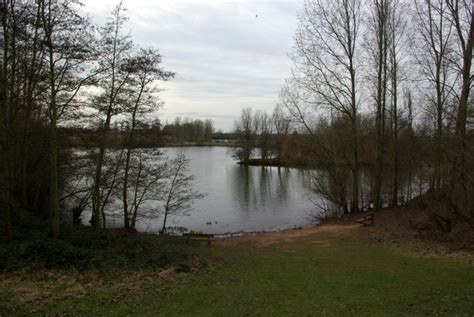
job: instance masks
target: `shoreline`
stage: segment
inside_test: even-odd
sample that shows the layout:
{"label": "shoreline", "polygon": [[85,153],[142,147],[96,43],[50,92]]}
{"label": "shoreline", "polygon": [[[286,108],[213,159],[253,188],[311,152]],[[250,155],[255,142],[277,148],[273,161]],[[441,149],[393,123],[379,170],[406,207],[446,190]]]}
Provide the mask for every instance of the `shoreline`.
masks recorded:
{"label": "shoreline", "polygon": [[251,166],[272,167],[293,168],[307,169],[312,168],[317,168],[309,166],[309,164],[299,163],[286,162],[275,159],[248,159],[250,160],[241,161],[237,162],[238,165],[245,166]]}
{"label": "shoreline", "polygon": [[219,233],[215,233],[213,234],[216,238],[220,240],[225,239],[237,238],[251,236],[249,237],[268,234],[272,234],[286,232],[300,231],[316,227],[318,227],[324,224],[324,221],[323,221],[316,224],[312,224],[306,225],[290,228],[273,230],[274,231],[245,231],[233,232]]}
{"label": "shoreline", "polygon": [[296,239],[305,238],[322,233],[326,233],[338,235],[346,235],[352,233],[357,229],[363,227],[362,225],[357,223],[345,224],[339,224],[327,222],[321,222],[320,224],[292,229],[288,229],[272,232],[263,232],[252,235],[248,235],[225,237],[216,239],[216,245],[223,246],[235,245],[249,243],[254,243],[261,247],[284,241],[292,241]]}

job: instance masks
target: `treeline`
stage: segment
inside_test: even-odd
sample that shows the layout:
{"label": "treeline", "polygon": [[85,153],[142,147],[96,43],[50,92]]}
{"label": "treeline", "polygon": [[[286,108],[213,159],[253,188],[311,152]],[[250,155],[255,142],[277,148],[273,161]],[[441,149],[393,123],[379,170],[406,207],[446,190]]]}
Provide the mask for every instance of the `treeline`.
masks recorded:
{"label": "treeline", "polygon": [[[308,168],[312,168],[347,167],[351,165],[350,155],[352,150],[349,127],[344,117],[337,117],[331,118],[319,117],[312,121],[311,134],[286,111],[281,105],[276,108],[271,115],[263,111],[254,111],[250,108],[244,108],[240,116],[234,123],[233,133],[226,134],[225,138],[232,141],[234,148],[234,157],[238,159],[240,164]],[[409,150],[400,153],[400,165],[411,164],[410,169],[414,174],[415,164],[429,152],[430,136],[428,130],[422,126],[417,129],[417,133],[413,133],[413,123],[401,118],[399,124],[399,147]],[[360,117],[361,125],[367,128],[361,130],[360,135],[361,141],[359,163],[362,168],[366,170],[374,163],[375,135],[375,120],[372,116],[365,114]],[[394,148],[388,144],[387,148]],[[387,142],[392,142],[388,137]],[[326,151],[319,152],[322,148]],[[385,170],[386,174],[391,171]],[[412,180],[417,176],[413,175]]]}
{"label": "treeline", "polygon": [[321,168],[313,176],[313,189],[325,201],[338,206],[338,212],[350,212],[398,205],[428,189],[433,193],[436,207],[432,212],[433,221],[443,230],[450,231],[456,223],[467,223],[474,227],[474,103],[472,95],[472,56],[474,37],[473,9],[470,1],[444,0],[425,1],[379,0],[364,1],[358,0],[308,0],[299,16],[299,26],[295,35],[295,45],[291,57],[293,64],[292,76],[281,90],[280,104],[273,115],[244,109],[234,129],[238,139],[235,155],[243,162],[268,164],[309,166]]}
{"label": "treeline", "polygon": [[[291,156],[289,151],[290,141],[290,120],[285,117],[280,107],[276,107],[271,116],[265,111],[254,111],[250,108],[246,108],[242,109],[241,115],[234,123],[234,131],[232,137],[234,140],[234,156],[239,160],[241,164],[291,165],[298,165],[297,152],[291,152]],[[256,158],[260,159],[257,162]]]}
{"label": "treeline", "polygon": [[[140,122],[135,128],[131,146],[134,148],[147,148],[188,144],[208,144],[212,142],[215,136],[217,139],[220,135],[216,134],[213,121],[209,119],[203,121],[186,118],[182,119],[178,117],[173,123],[160,124],[159,120],[155,120],[151,123]],[[86,148],[96,147],[101,132],[96,129],[73,127],[61,127],[60,130],[66,139],[67,144],[71,147]],[[107,146],[116,149],[122,147],[130,132],[130,127],[127,121],[114,123],[109,132]]]}
{"label": "treeline", "polygon": [[163,136],[167,137],[169,141],[180,142],[208,142],[212,141],[213,136],[215,132],[214,123],[213,121],[209,119],[203,120],[177,117],[172,124],[167,122],[163,127],[162,132]]}
{"label": "treeline", "polygon": [[[162,104],[157,83],[173,78],[174,74],[161,68],[162,57],[156,49],[139,47],[133,42],[126,27],[127,18],[122,3],[117,5],[103,26],[94,25],[81,11],[81,2],[74,0],[49,0],[27,1],[1,0],[3,42],[0,81],[0,204],[4,232],[7,239],[13,238],[12,225],[13,214],[21,209],[26,209],[48,218],[51,235],[57,238],[60,234],[61,211],[70,197],[75,197],[78,205],[73,208],[76,221],[85,207],[92,209],[91,223],[96,230],[101,230],[107,223],[106,205],[119,201],[123,211],[121,216],[125,228],[133,229],[145,201],[155,200],[164,205],[154,213],[169,214],[185,208],[191,200],[200,196],[189,189],[190,178],[186,171],[186,158],[181,155],[174,159],[164,159],[133,147],[141,123],[147,114],[158,109]],[[99,118],[95,128],[94,149],[85,153],[73,153],[61,128],[65,122],[78,119],[87,107],[95,110]],[[119,115],[127,122],[125,132],[121,136],[121,143],[119,149],[109,150],[113,118]]]}
{"label": "treeline", "polygon": [[295,35],[295,45],[292,53],[293,71],[281,93],[281,105],[294,128],[308,136],[307,155],[325,166],[325,173],[320,173],[315,182],[315,190],[340,206],[346,212],[370,208],[377,209],[387,204],[395,206],[403,202],[402,178],[407,177],[409,183],[418,175],[424,175],[438,207],[432,213],[433,219],[443,230],[450,231],[456,223],[468,223],[474,227],[474,164],[473,135],[472,58],[474,38],[473,2],[466,0],[406,1],[402,0],[308,0],[299,16],[299,25]]}

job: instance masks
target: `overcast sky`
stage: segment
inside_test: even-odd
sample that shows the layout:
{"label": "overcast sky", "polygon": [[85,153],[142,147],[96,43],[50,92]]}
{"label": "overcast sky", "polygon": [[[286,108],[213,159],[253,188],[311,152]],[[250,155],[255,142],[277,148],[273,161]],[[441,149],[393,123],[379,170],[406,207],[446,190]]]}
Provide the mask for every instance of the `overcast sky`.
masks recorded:
{"label": "overcast sky", "polygon": [[[216,0],[123,0],[124,6],[128,9],[127,14],[130,18],[128,24],[135,42],[140,45],[158,48],[163,56],[163,67],[178,74],[175,79],[162,85],[167,90],[160,95],[165,103],[164,109],[160,111],[160,120],[171,120],[176,116],[213,119],[219,129],[230,130],[234,119],[238,116],[242,107],[249,107],[271,111],[278,101],[278,96],[280,88],[290,73],[291,64],[287,56],[293,44],[293,37],[297,24],[296,14],[302,5],[302,0],[238,0],[234,1]],[[86,10],[97,23],[103,23],[118,1],[108,0],[83,0]]]}

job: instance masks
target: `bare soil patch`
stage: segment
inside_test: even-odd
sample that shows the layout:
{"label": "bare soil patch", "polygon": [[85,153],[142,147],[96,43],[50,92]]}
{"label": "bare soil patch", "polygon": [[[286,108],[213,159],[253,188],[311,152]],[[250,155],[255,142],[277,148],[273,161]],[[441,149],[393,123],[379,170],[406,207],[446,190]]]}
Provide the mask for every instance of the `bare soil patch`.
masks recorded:
{"label": "bare soil patch", "polygon": [[366,240],[372,243],[379,243],[395,247],[404,252],[425,257],[443,257],[474,265],[474,233],[472,229],[465,226],[460,226],[454,231],[449,233],[441,232],[430,219],[431,208],[433,208],[433,203],[428,194],[417,198],[400,207],[382,209],[375,213],[375,226],[363,226],[356,221],[370,212],[349,214],[339,218],[330,218],[320,225],[284,231],[217,239],[216,244],[222,246],[252,245],[258,247],[264,247],[283,242],[302,242],[312,244],[321,247],[330,247],[334,238],[340,237],[344,235],[354,235],[358,238]]}
{"label": "bare soil patch", "polygon": [[311,242],[312,243],[328,246],[328,242],[321,241],[322,237],[320,234],[325,233],[333,234],[337,236],[350,234],[362,226],[359,224],[348,223],[340,224],[334,224],[328,223],[325,224],[297,229],[287,230],[276,232],[265,233],[236,237],[223,238],[216,241],[217,245],[227,246],[243,244],[253,244],[259,247],[265,247],[276,243],[292,241],[306,237],[319,238]]}

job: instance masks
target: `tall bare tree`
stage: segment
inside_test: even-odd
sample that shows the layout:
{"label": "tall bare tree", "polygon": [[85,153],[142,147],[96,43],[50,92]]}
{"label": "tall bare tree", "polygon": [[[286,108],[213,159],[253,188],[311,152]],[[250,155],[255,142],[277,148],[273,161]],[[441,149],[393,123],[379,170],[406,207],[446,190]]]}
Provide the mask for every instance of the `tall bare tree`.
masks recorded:
{"label": "tall bare tree", "polygon": [[420,67],[421,73],[421,77],[427,82],[422,84],[423,91],[428,101],[428,111],[433,113],[435,118],[434,161],[434,188],[441,191],[443,174],[446,176],[443,167],[445,164],[445,145],[444,138],[448,107],[449,100],[453,98],[453,90],[454,82],[452,58],[453,43],[452,38],[453,26],[447,18],[448,8],[445,0],[430,0],[423,3],[415,1],[416,21],[417,28],[416,39],[413,46],[416,50],[414,55],[416,60]]}
{"label": "tall bare tree", "polygon": [[125,87],[129,79],[130,75],[129,69],[125,67],[132,48],[132,43],[128,36],[122,34],[124,24],[127,19],[124,15],[124,8],[121,1],[115,8],[105,26],[101,28],[100,32],[102,37],[99,43],[100,47],[100,58],[99,63],[103,74],[99,84],[102,89],[101,95],[93,101],[100,106],[100,110],[105,118],[105,120],[101,128],[96,164],[95,179],[95,185],[92,197],[93,203],[93,209],[91,222],[96,230],[100,230],[101,226],[101,217],[100,213],[101,207],[101,190],[103,166],[107,143],[107,138],[113,116],[122,111]]}
{"label": "tall bare tree", "polygon": [[377,155],[374,173],[374,184],[372,190],[372,200],[374,209],[378,209],[381,205],[381,195],[383,178],[384,160],[386,149],[386,138],[385,140],[386,128],[387,94],[388,84],[388,55],[390,42],[391,40],[389,27],[390,23],[391,8],[391,0],[373,0],[370,7],[371,11],[369,22],[369,28],[373,33],[373,37],[370,37],[369,47],[373,45],[375,47],[371,51],[374,62],[375,96],[374,96],[376,108],[376,121]]}
{"label": "tall bare tree", "polygon": [[391,101],[391,116],[393,151],[392,150],[393,162],[392,197],[391,202],[392,206],[397,206],[399,202],[399,197],[400,187],[399,183],[400,165],[399,138],[400,122],[399,118],[401,113],[399,105],[399,99],[400,84],[404,79],[403,73],[405,64],[404,57],[407,53],[406,45],[407,41],[406,32],[406,27],[407,23],[402,14],[407,8],[405,4],[398,0],[393,0],[389,25],[391,39],[389,49],[389,69],[391,85],[390,87]]}
{"label": "tall bare tree", "polygon": [[0,208],[2,208],[5,237],[9,241],[12,237],[12,208],[13,202],[12,195],[13,191],[12,176],[12,151],[10,142],[11,138],[11,106],[8,101],[7,87],[8,69],[6,61],[6,57],[8,53],[8,47],[5,36],[8,31],[8,7],[6,1],[0,2],[1,28],[1,40],[2,42],[1,51],[0,95],[0,161],[1,165],[0,176]]}
{"label": "tall bare tree", "polygon": [[161,80],[167,80],[175,75],[173,73],[164,71],[160,68],[161,56],[157,51],[150,49],[141,49],[137,55],[130,58],[125,67],[129,68],[130,78],[127,88],[130,92],[131,98],[128,111],[131,116],[130,121],[130,130],[125,144],[126,150],[126,155],[123,173],[123,181],[122,196],[124,216],[124,225],[126,229],[130,229],[130,219],[128,203],[128,177],[134,144],[135,132],[138,120],[138,116],[152,111],[156,111],[161,104],[157,96],[158,90],[156,87],[156,81]]}
{"label": "tall bare tree", "polygon": [[76,100],[78,92],[90,79],[92,75],[84,74],[83,69],[85,63],[90,60],[90,46],[92,37],[88,36],[89,22],[77,13],[78,0],[68,0],[58,1],[52,0],[40,0],[41,20],[44,35],[44,41],[46,48],[46,57],[48,69],[48,100],[47,112],[49,120],[49,216],[51,227],[51,232],[54,237],[59,237],[59,217],[58,161],[58,151],[59,151],[57,130],[58,120]]}
{"label": "tall bare tree", "polygon": [[307,0],[299,19],[299,25],[295,38],[296,49],[293,58],[295,65],[295,80],[305,96],[309,96],[309,102],[321,107],[333,109],[349,119],[352,138],[351,172],[352,176],[351,210],[354,212],[359,210],[359,129],[359,96],[357,88],[358,77],[357,58],[360,42],[359,33],[361,21],[361,2],[357,0],[338,0],[334,1],[318,0]]}
{"label": "tall bare tree", "polygon": [[46,138],[43,133],[43,101],[46,94],[45,81],[46,70],[44,66],[45,58],[44,34],[41,22],[40,3],[9,0],[0,1],[1,11],[1,44],[0,133],[0,203],[5,214],[5,231],[8,237],[11,232],[9,216],[12,212],[14,202],[28,208],[28,200],[42,183],[33,165],[44,171],[43,161],[46,154],[40,145]]}
{"label": "tall bare tree", "polygon": [[446,0],[446,4],[448,8],[448,18],[456,33],[458,69],[460,77],[459,97],[456,118],[456,138],[454,162],[451,173],[451,186],[450,200],[456,214],[462,218],[467,219],[474,228],[474,225],[474,182],[474,175],[469,167],[469,158],[471,166],[474,159],[474,157],[467,155],[473,152],[468,143],[467,123],[469,104],[472,100],[471,92],[473,79],[472,66],[474,39],[474,2],[466,0]]}

